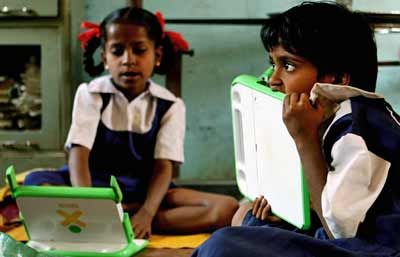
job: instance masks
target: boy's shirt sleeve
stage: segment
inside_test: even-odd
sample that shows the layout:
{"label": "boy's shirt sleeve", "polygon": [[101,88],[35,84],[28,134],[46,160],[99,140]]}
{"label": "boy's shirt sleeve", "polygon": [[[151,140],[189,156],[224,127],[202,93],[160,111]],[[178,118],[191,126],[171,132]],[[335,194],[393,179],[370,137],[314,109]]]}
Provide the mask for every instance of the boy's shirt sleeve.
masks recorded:
{"label": "boy's shirt sleeve", "polygon": [[354,237],[357,232],[359,224],[364,221],[367,212],[379,195],[385,183],[390,166],[389,162],[369,151],[363,138],[355,134],[348,133],[335,142],[331,150],[332,162],[331,161],[332,170],[328,172],[326,184],[323,190],[321,198],[322,209],[323,215],[331,232],[335,238],[345,238]]}
{"label": "boy's shirt sleeve", "polygon": [[184,140],[186,123],[185,120],[185,107],[184,103],[181,99],[177,98],[177,100],[173,103],[169,109],[164,115],[161,121],[161,126],[159,131],[157,137],[154,155],[154,159],[166,159],[177,162],[182,163],[184,160]]}
{"label": "boy's shirt sleeve", "polygon": [[102,103],[101,96],[98,94],[90,93],[89,90],[88,85],[85,83],[80,85],[77,91],[75,96],[72,114],[72,120],[71,125],[65,145],[65,149],[69,150],[72,145],[75,144],[81,145],[91,149],[93,145],[95,138],[98,125],[100,118],[100,110]]}

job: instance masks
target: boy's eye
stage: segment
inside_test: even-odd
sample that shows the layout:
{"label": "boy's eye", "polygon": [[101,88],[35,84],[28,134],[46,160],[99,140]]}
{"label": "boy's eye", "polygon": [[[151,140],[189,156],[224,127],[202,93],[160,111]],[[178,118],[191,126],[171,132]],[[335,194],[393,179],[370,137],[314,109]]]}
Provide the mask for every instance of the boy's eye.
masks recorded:
{"label": "boy's eye", "polygon": [[284,66],[286,71],[291,72],[295,70],[295,66],[289,63],[286,63]]}
{"label": "boy's eye", "polygon": [[148,50],[145,48],[135,48],[134,50],[133,48],[133,53],[139,55],[144,53]]}

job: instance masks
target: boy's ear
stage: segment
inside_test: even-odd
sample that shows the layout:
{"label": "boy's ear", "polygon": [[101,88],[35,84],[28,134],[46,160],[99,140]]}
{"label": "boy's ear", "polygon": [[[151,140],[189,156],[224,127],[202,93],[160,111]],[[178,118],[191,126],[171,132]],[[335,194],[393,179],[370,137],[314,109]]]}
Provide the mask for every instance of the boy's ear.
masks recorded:
{"label": "boy's ear", "polygon": [[340,85],[348,85],[350,81],[350,75],[347,73],[342,73],[340,74],[326,74],[320,77],[319,81],[323,83],[337,84]]}
{"label": "boy's ear", "polygon": [[340,75],[337,79],[339,80],[337,84],[344,85],[349,85],[350,81],[350,75],[348,73],[344,73]]}

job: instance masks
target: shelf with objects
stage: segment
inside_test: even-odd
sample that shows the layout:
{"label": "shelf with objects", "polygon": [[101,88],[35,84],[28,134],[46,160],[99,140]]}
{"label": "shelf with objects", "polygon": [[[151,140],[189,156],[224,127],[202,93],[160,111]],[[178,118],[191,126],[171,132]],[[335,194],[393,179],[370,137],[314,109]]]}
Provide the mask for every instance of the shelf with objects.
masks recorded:
{"label": "shelf with objects", "polygon": [[[0,176],[4,177],[5,168],[9,165],[15,165],[18,170],[22,171],[40,167],[56,167],[65,163],[66,155],[63,149],[63,143],[69,122],[71,101],[69,83],[69,70],[70,58],[68,54],[68,44],[69,36],[68,31],[69,17],[66,12],[68,11],[68,1],[46,0],[39,3],[35,1],[22,3],[22,1],[3,1],[0,5],[0,31],[7,36],[0,39],[0,53],[3,57],[0,63]],[[0,180],[0,185],[4,185],[4,180]]]}

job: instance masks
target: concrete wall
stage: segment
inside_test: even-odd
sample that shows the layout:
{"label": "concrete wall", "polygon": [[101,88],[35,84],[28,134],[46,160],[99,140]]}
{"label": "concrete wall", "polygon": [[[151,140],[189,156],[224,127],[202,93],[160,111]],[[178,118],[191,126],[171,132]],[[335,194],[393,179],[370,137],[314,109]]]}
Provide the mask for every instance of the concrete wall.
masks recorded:
{"label": "concrete wall", "polygon": [[[232,79],[239,74],[249,74],[258,75],[269,65],[267,56],[259,38],[260,25],[221,25],[167,24],[167,29],[181,32],[189,42],[191,47],[195,52],[194,57],[183,56],[183,80],[182,93],[187,109],[187,124],[185,148],[186,161],[181,169],[180,180],[204,180],[211,181],[234,180],[234,159],[229,90]],[[190,1],[184,0],[165,1],[157,0],[144,0],[144,7],[152,11],[161,10],[167,19],[176,18],[180,19],[255,18],[265,18],[268,13],[277,13],[302,1],[276,0],[272,1],[258,0],[194,0]],[[390,101],[398,104],[394,107],[400,111],[399,97],[400,93],[399,85],[400,77],[399,66],[379,68],[378,91],[387,94]],[[100,22],[109,12],[126,4],[126,0],[85,0],[84,17],[89,21]],[[397,59],[400,42],[399,34],[393,34],[390,40],[383,35],[378,35],[377,43],[380,48],[379,54],[381,59]],[[367,8],[369,7],[354,1],[358,8]],[[158,82],[163,83],[164,77],[155,77]],[[389,1],[388,8],[393,8],[393,3]],[[90,79],[83,75],[82,80]]]}

